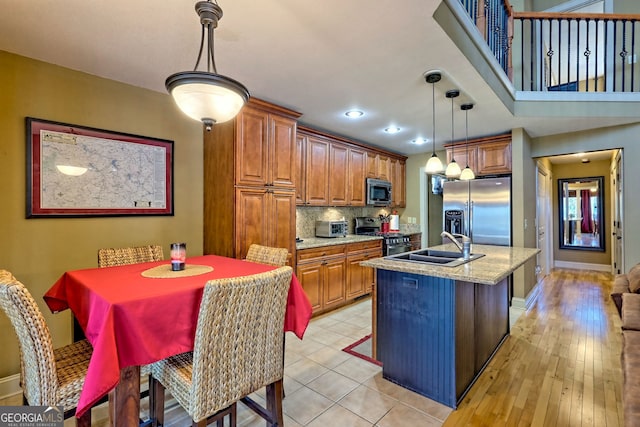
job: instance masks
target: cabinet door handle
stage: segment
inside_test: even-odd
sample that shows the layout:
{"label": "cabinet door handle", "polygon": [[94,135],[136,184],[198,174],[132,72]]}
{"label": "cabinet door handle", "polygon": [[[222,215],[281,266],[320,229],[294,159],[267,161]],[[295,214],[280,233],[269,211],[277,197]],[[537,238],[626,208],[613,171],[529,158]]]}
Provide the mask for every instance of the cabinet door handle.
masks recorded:
{"label": "cabinet door handle", "polygon": [[324,261],[320,264],[322,265],[326,265],[329,264],[325,261]]}

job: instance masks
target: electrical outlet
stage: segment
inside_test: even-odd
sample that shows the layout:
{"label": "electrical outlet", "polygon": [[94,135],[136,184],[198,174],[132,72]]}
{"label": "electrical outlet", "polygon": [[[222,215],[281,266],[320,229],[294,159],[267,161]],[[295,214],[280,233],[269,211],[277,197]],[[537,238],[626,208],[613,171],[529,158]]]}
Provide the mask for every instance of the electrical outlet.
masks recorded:
{"label": "electrical outlet", "polygon": [[526,230],[528,226],[528,223],[526,217],[524,220],[524,229]]}

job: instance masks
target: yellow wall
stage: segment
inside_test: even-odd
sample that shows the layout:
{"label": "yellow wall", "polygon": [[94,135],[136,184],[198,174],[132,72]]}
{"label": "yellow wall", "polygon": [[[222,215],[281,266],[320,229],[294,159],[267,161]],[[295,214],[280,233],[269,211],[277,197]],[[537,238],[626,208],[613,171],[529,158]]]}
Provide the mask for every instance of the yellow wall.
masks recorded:
{"label": "yellow wall", "polygon": [[[401,222],[408,222],[406,217],[413,217],[417,218],[418,223],[425,223],[428,229],[428,240],[427,244],[430,246],[441,244],[442,242],[440,235],[443,229],[443,208],[442,195],[434,195],[431,190],[431,175],[427,175],[426,189],[428,200],[428,207],[427,218],[420,218],[420,203],[422,199],[420,192],[421,168],[423,168],[433,153],[431,151],[424,153],[416,154],[408,157],[406,163],[406,207],[401,218]],[[436,153],[444,163],[446,160],[446,152],[442,151]]]}
{"label": "yellow wall", "polygon": [[[42,310],[56,346],[70,342],[72,321],[68,311],[53,316],[43,302],[42,295],[66,270],[97,267],[97,248],[155,243],[163,245],[166,258],[171,241],[186,241],[189,256],[202,254],[202,192],[202,126],[180,113],[168,94],[146,90],[0,51],[0,180],[4,188],[0,218],[2,243],[0,247],[0,268],[8,270],[27,286]],[[56,219],[25,219],[26,179],[26,149],[25,116],[170,140],[174,140],[174,216]],[[0,378],[19,372],[18,343],[7,317],[2,312],[0,321]]]}

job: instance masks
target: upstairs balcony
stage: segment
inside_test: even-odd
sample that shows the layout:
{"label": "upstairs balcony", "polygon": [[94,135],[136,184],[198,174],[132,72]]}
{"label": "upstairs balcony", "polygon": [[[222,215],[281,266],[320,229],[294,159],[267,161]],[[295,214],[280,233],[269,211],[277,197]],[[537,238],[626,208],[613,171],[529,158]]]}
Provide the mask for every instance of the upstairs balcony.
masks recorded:
{"label": "upstairs balcony", "polygon": [[640,92],[640,32],[640,15],[618,14],[581,13],[515,12],[508,0],[457,0],[469,16],[500,66],[517,91],[550,92],[605,92],[609,93]]}

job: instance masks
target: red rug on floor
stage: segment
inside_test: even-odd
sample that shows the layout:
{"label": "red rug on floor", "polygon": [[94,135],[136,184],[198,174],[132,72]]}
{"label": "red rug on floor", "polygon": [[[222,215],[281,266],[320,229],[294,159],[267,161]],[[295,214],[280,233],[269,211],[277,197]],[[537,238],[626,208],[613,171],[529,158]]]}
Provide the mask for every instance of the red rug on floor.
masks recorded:
{"label": "red rug on floor", "polygon": [[382,363],[376,360],[371,357],[372,352],[371,351],[371,335],[368,335],[342,349],[342,351],[382,367]]}

